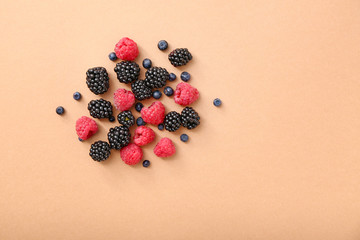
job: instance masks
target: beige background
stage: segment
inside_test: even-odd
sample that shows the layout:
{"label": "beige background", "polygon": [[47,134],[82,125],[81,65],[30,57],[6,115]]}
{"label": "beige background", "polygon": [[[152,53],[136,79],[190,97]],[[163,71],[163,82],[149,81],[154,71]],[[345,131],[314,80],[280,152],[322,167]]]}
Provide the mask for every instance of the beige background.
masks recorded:
{"label": "beige background", "polygon": [[[356,0],[314,1],[264,1],[255,0],[211,1],[10,1],[1,0],[0,13],[0,45],[1,111],[0,239],[259,239],[360,239],[360,2]],[[78,142],[73,125],[78,117],[88,114],[87,101],[97,98],[85,86],[85,72],[89,67],[104,66],[110,72],[111,88],[103,97],[111,99],[112,92],[123,85],[118,82],[113,71],[114,63],[106,58],[116,42],[123,36],[129,36],[137,42],[141,52],[137,62],[148,56],[156,64],[178,74],[185,69],[192,74],[191,83],[200,90],[201,96],[194,106],[202,117],[201,126],[193,131],[182,130],[174,134],[156,131],[157,137],[168,136],[174,140],[178,153],[168,160],[156,158],[152,152],[155,142],[144,149],[146,158],[153,162],[149,169],[127,166],[120,160],[119,152],[113,151],[110,159],[103,163],[93,162],[88,155],[89,143],[106,137],[107,129],[113,125],[106,121],[98,121],[101,130],[90,141]],[[189,47],[195,59],[182,70],[173,68],[166,57],[170,50],[177,47]],[[156,45],[159,39],[167,39],[171,47],[164,53],[158,50]],[[171,99],[162,96],[168,110],[181,110]],[[66,115],[59,117],[54,111],[59,104],[66,108]],[[219,96],[225,104],[220,108],[213,107],[212,100]],[[78,90],[84,97],[79,103],[72,99],[72,93]],[[182,132],[189,133],[190,141],[185,144],[178,139]]]}

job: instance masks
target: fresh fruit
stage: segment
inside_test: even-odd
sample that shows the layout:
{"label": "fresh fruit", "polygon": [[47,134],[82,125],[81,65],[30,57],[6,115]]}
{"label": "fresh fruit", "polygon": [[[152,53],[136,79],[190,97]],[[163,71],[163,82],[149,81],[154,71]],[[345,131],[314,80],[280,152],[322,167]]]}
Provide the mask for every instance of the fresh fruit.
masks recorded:
{"label": "fresh fruit", "polygon": [[218,107],[222,104],[222,102],[219,98],[215,98],[217,99],[214,99],[213,104]]}
{"label": "fresh fruit", "polygon": [[185,81],[183,82],[188,82],[190,80],[191,76],[188,72],[185,71],[181,73],[181,80]]}
{"label": "fresh fruit", "polygon": [[116,52],[111,52],[108,56],[111,61],[114,61],[118,59],[115,53]]}
{"label": "fresh fruit", "polygon": [[158,129],[161,130],[165,129],[164,128],[164,123],[163,125],[162,123],[158,125]]}
{"label": "fresh fruit", "polygon": [[155,133],[151,128],[144,126],[140,126],[136,128],[133,139],[135,144],[139,146],[143,146],[148,144],[152,142],[155,138]]}
{"label": "fresh fruit", "polygon": [[146,84],[149,88],[160,88],[166,85],[166,81],[169,80],[169,75],[168,71],[164,68],[158,67],[152,67],[146,71],[145,76],[145,80],[144,80]]}
{"label": "fresh fruit", "polygon": [[98,161],[98,162],[106,160],[110,155],[111,151],[110,147],[108,143],[104,141],[98,141],[94,143],[91,146],[89,154],[94,161]]}
{"label": "fresh fruit", "polygon": [[188,135],[187,134],[183,134],[180,136],[180,140],[183,142],[187,142],[189,139]]}
{"label": "fresh fruit", "polygon": [[200,123],[200,117],[196,111],[191,107],[186,107],[182,110],[181,115],[181,120],[182,126],[186,127],[188,129],[192,129],[197,127]]}
{"label": "fresh fruit", "polygon": [[100,119],[103,118],[109,118],[113,115],[111,102],[107,101],[103,99],[100,99],[96,100],[91,100],[88,104],[88,109],[92,117]]}
{"label": "fresh fruit", "polygon": [[118,150],[128,145],[130,141],[131,137],[130,131],[128,127],[126,126],[117,126],[113,128],[110,128],[108,134],[108,139],[110,146],[112,149],[116,149]]}
{"label": "fresh fruit", "polygon": [[142,164],[144,165],[142,166],[146,168],[150,166],[150,161],[148,160],[144,160]]}
{"label": "fresh fruit", "polygon": [[130,165],[134,165],[141,161],[141,160],[143,156],[143,152],[141,148],[135,144],[134,143],[130,143],[130,144],[124,147],[120,150],[120,154],[121,158],[126,164]]}
{"label": "fresh fruit", "polygon": [[176,151],[176,149],[172,141],[168,138],[162,138],[157,144],[154,149],[154,153],[159,157],[168,157],[173,155]]}
{"label": "fresh fruit", "polygon": [[75,92],[73,95],[73,98],[76,100],[80,100],[81,98],[81,94],[79,92]]}
{"label": "fresh fruit", "polygon": [[160,40],[158,43],[158,48],[161,50],[166,50],[168,48],[168,44],[167,41],[163,40]]}
{"label": "fresh fruit", "polygon": [[173,81],[176,80],[176,75],[174,73],[170,73],[169,76],[169,81]]}
{"label": "fresh fruit", "polygon": [[132,92],[125,89],[120,88],[115,91],[113,96],[114,98],[114,104],[117,110],[123,111],[127,110],[131,108],[135,102],[135,97],[133,93]]}
{"label": "fresh fruit", "polygon": [[147,109],[147,107],[143,107],[141,111],[141,116],[143,120],[147,123],[156,125],[162,123],[164,119],[165,115],[165,108],[163,104],[159,101],[155,101],[155,102],[151,104]]}
{"label": "fresh fruit", "polygon": [[143,107],[143,104],[138,102],[138,103],[135,104],[135,110],[139,112],[140,112]]}
{"label": "fresh fruit", "polygon": [[153,92],[153,98],[158,99],[160,99],[162,95],[162,93],[158,90],[157,90]]}
{"label": "fresh fruit", "polygon": [[138,78],[140,73],[140,69],[139,65],[135,62],[129,61],[123,61],[121,62],[116,64],[115,68],[114,69],[117,75],[117,79],[122,83],[130,83],[135,81],[139,79]]}
{"label": "fresh fruit", "polygon": [[146,123],[143,119],[142,117],[138,117],[136,120],[137,127],[138,126],[142,126],[146,125]]}
{"label": "fresh fruit", "polygon": [[116,45],[114,49],[115,52],[117,57],[123,60],[133,61],[138,56],[139,52],[136,42],[135,43],[132,39],[125,37],[121,39],[120,39],[118,43]]}
{"label": "fresh fruit", "polygon": [[151,59],[145,58],[142,63],[143,67],[147,69],[151,68],[152,64],[152,61],[150,60]]}
{"label": "fresh fruit", "polygon": [[168,86],[164,88],[164,94],[167,96],[172,96],[174,94],[174,90],[170,87]]}
{"label": "fresh fruit", "polygon": [[110,116],[109,119],[110,122],[114,122],[115,121],[115,117],[114,116]]}
{"label": "fresh fruit", "polygon": [[109,88],[109,79],[108,74],[105,68],[103,67],[93,67],[95,68],[90,68],[86,73],[86,83],[91,92],[92,92],[97,95],[105,93]]}
{"label": "fresh fruit", "polygon": [[76,121],[76,132],[79,138],[83,140],[86,140],[96,133],[98,131],[98,127],[95,121],[89,117],[83,116]]}
{"label": "fresh fruit", "polygon": [[119,123],[125,126],[130,127],[135,124],[135,119],[131,112],[132,111],[127,110],[125,111],[124,111],[118,114],[117,118]]}
{"label": "fresh fruit", "polygon": [[171,132],[173,132],[179,129],[181,125],[181,115],[178,113],[174,111],[172,111],[167,114],[166,114],[164,122],[165,128],[167,130]]}
{"label": "fresh fruit", "polygon": [[152,96],[152,92],[151,88],[147,87],[144,81],[145,80],[138,80],[134,82],[131,85],[132,92],[134,93],[136,99],[141,101],[142,100],[150,98]]}
{"label": "fresh fruit", "polygon": [[199,96],[199,91],[195,88],[193,87],[189,84],[185,82],[182,82],[177,85],[174,96],[175,103],[179,104],[184,106],[189,105],[197,100]]}
{"label": "fresh fruit", "polygon": [[65,111],[63,107],[61,106],[60,106],[56,108],[56,112],[58,115],[62,115]]}
{"label": "fresh fruit", "polygon": [[178,48],[174,50],[169,54],[168,58],[172,65],[176,67],[185,65],[192,59],[192,55],[191,54],[188,50],[187,48]]}

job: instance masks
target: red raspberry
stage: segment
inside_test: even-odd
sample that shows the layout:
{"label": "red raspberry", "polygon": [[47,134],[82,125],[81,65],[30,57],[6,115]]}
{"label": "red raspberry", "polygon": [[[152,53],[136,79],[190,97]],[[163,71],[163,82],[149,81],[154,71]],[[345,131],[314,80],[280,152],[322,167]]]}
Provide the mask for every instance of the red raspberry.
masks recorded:
{"label": "red raspberry", "polygon": [[197,100],[199,96],[199,91],[195,88],[193,87],[189,84],[185,82],[182,82],[177,85],[174,96],[175,103],[179,104],[184,106],[189,105]]}
{"label": "red raspberry", "polygon": [[175,147],[172,141],[168,138],[162,138],[157,144],[154,149],[154,153],[159,157],[168,157],[174,154],[176,151]]}
{"label": "red raspberry", "polygon": [[130,91],[128,91],[125,89],[120,88],[114,92],[114,104],[117,109],[121,111],[124,111],[130,109],[135,102],[135,98],[134,94]]}
{"label": "red raspberry", "polygon": [[76,131],[78,136],[81,140],[85,140],[89,138],[97,132],[98,128],[98,127],[95,121],[89,117],[83,116],[77,120],[76,123]]}
{"label": "red raspberry", "polygon": [[132,61],[138,56],[139,52],[136,42],[133,41],[133,40],[126,37],[120,39],[118,43],[116,45],[114,50],[115,52],[117,57],[123,60],[127,60]]}
{"label": "red raspberry", "polygon": [[151,104],[148,108],[144,107],[142,108],[141,112],[141,116],[146,123],[153,124],[157,125],[163,122],[165,117],[165,108],[163,104],[159,101],[155,101],[155,102]]}
{"label": "red raspberry", "polygon": [[126,164],[130,165],[134,165],[141,161],[141,160],[143,156],[143,152],[141,148],[135,144],[134,143],[130,143],[130,144],[124,147],[120,150],[120,154],[121,158]]}
{"label": "red raspberry", "polygon": [[140,127],[136,128],[134,136],[134,143],[139,146],[143,146],[153,141],[155,137],[155,133],[151,128],[144,126],[138,126]]}

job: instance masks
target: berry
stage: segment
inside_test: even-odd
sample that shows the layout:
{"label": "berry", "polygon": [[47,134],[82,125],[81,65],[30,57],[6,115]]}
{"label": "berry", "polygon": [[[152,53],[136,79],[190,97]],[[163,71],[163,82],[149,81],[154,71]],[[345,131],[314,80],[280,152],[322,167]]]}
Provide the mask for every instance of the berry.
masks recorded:
{"label": "berry", "polygon": [[110,128],[108,134],[108,139],[110,146],[112,149],[116,149],[118,150],[128,145],[130,141],[131,137],[130,131],[128,127],[126,126],[117,126],[113,128]]}
{"label": "berry", "polygon": [[200,123],[200,118],[197,112],[191,107],[186,107],[182,110],[181,115],[181,120],[182,126],[186,127],[188,129],[192,129],[197,127]]}
{"label": "berry", "polygon": [[168,138],[162,138],[157,144],[154,149],[154,153],[159,157],[168,157],[172,155],[176,152],[176,149],[172,141]]}
{"label": "berry", "polygon": [[138,102],[139,103],[136,103],[135,107],[136,111],[140,112],[143,107],[143,104]]}
{"label": "berry", "polygon": [[218,107],[222,104],[222,102],[219,98],[215,98],[217,99],[214,99],[213,104]]}
{"label": "berry", "polygon": [[156,101],[153,103],[147,108],[146,107],[142,108],[141,112],[141,116],[143,120],[147,123],[156,125],[161,123],[164,121],[165,113],[165,108],[163,104],[159,101]]}
{"label": "berry", "polygon": [[130,91],[128,91],[125,89],[120,88],[114,92],[114,104],[117,110],[123,111],[127,110],[131,108],[135,102],[135,98],[134,94]]}
{"label": "berry", "polygon": [[164,94],[167,96],[172,96],[174,94],[174,90],[170,87],[168,86],[164,88]]}
{"label": "berry", "polygon": [[174,97],[175,103],[185,106],[190,104],[194,102],[198,99],[199,95],[199,93],[197,89],[193,87],[189,84],[184,82],[182,82],[178,84],[176,88]]}
{"label": "berry", "polygon": [[136,120],[137,127],[138,126],[142,126],[146,125],[146,123],[143,119],[142,117],[138,117]]}
{"label": "berry", "polygon": [[152,67],[146,71],[145,76],[145,80],[144,80],[146,84],[149,88],[160,88],[164,86],[165,86],[167,80],[169,80],[169,75],[168,71],[164,68],[158,67]]}
{"label": "berry", "polygon": [[166,50],[168,48],[168,44],[167,41],[163,40],[160,40],[158,43],[158,48],[161,50]]}
{"label": "berry", "polygon": [[76,100],[80,100],[81,98],[81,94],[79,92],[75,92],[73,95],[73,98]]}
{"label": "berry", "polygon": [[120,39],[118,43],[116,45],[114,49],[115,52],[117,57],[123,60],[133,61],[138,56],[139,52],[137,45],[133,40],[126,37]]}
{"label": "berry", "polygon": [[111,61],[114,61],[118,59],[115,53],[116,52],[111,52],[108,56]]}
{"label": "berry", "polygon": [[105,93],[108,90],[109,86],[109,79],[108,74],[105,68],[103,67],[93,67],[95,68],[90,68],[86,73],[86,83],[91,92],[92,92],[97,95]]}
{"label": "berry", "polygon": [[130,127],[135,124],[135,119],[131,112],[132,111],[126,110],[128,111],[124,111],[118,114],[117,119],[119,123],[125,126]]}
{"label": "berry", "polygon": [[100,100],[91,100],[88,104],[88,109],[92,117],[100,119],[103,118],[109,118],[113,115],[111,102],[107,101],[103,99],[98,99]]}
{"label": "berry", "polygon": [[169,81],[173,81],[176,80],[176,75],[174,73],[170,73],[169,76]]}
{"label": "berry", "polygon": [[158,99],[160,99],[162,95],[162,93],[158,90],[157,90],[153,92],[153,98]]}
{"label": "berry", "polygon": [[142,164],[144,165],[142,166],[146,168],[150,166],[150,161],[148,160],[144,160]]}
{"label": "berry", "polygon": [[189,73],[185,71],[181,73],[181,80],[185,81],[183,82],[188,82],[189,81],[191,77]]}
{"label": "berry", "polygon": [[104,141],[98,141],[94,143],[91,146],[89,154],[94,161],[98,161],[98,162],[106,160],[110,155],[111,151],[110,147],[108,143]]}
{"label": "berry", "polygon": [[81,142],[84,141],[80,138],[77,139]]}
{"label": "berry", "polygon": [[151,68],[152,64],[152,61],[150,60],[151,59],[145,58],[142,63],[143,67],[147,69]]}
{"label": "berry", "polygon": [[183,142],[187,142],[189,139],[188,135],[187,134],[183,134],[180,136],[180,140]]}
{"label": "berry", "polygon": [[164,122],[165,128],[167,130],[171,132],[173,132],[179,129],[181,125],[181,115],[178,113],[174,111],[172,111],[167,114],[166,114]]}
{"label": "berry", "polygon": [[152,92],[151,88],[147,87],[145,83],[146,82],[142,80],[138,80],[134,82],[131,85],[132,92],[134,93],[136,99],[141,101],[142,100],[150,98],[152,96]]}
{"label": "berry", "polygon": [[114,69],[117,75],[117,79],[122,83],[130,83],[135,81],[139,79],[138,78],[140,73],[140,68],[138,64],[134,62],[130,61],[123,61],[121,62],[116,64],[115,68]]}
{"label": "berry", "polygon": [[109,119],[110,122],[114,122],[115,121],[115,117],[114,116],[110,116]]}
{"label": "berry", "polygon": [[185,65],[192,59],[192,55],[191,54],[188,50],[187,48],[178,48],[174,50],[168,55],[168,58],[172,65],[176,67]]}
{"label": "berry", "polygon": [[56,113],[60,115],[62,115],[64,112],[65,111],[63,107],[61,106],[60,106],[56,108]]}
{"label": "berry", "polygon": [[162,123],[158,125],[158,129],[161,130],[165,129],[164,128],[164,123],[163,125]]}
{"label": "berry", "polygon": [[95,121],[89,117],[83,116],[77,120],[76,123],[76,132],[78,136],[81,140],[86,140],[96,133],[98,131],[98,127]]}
{"label": "berry", "polygon": [[134,143],[130,143],[130,144],[124,147],[120,150],[120,154],[121,158],[126,164],[130,165],[134,165],[141,161],[141,160],[143,156],[143,152],[141,148],[135,144]]}
{"label": "berry", "polygon": [[139,146],[143,146],[148,144],[152,142],[155,138],[155,133],[151,128],[144,126],[140,126],[136,128],[134,135],[134,143]]}

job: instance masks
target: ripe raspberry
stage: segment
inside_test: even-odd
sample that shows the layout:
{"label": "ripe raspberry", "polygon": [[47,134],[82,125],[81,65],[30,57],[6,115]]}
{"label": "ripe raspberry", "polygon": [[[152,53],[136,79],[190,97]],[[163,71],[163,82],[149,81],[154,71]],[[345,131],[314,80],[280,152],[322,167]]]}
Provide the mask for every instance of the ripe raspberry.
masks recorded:
{"label": "ripe raspberry", "polygon": [[135,102],[135,98],[134,94],[130,91],[128,91],[125,89],[120,88],[114,92],[114,104],[117,110],[124,111],[130,109]]}
{"label": "ripe raspberry", "polygon": [[136,128],[134,138],[134,143],[139,146],[143,146],[150,143],[154,140],[155,136],[155,132],[150,128],[145,126],[138,126],[140,127]]}
{"label": "ripe raspberry", "polygon": [[157,144],[154,149],[154,153],[159,157],[168,157],[172,155],[176,152],[176,149],[172,141],[168,138],[162,138]]}
{"label": "ripe raspberry", "polygon": [[89,117],[83,116],[77,120],[76,123],[76,131],[78,136],[81,140],[85,140],[89,138],[97,132],[98,128],[98,127],[95,121]]}
{"label": "ripe raspberry", "polygon": [[143,152],[141,148],[135,144],[134,143],[130,143],[130,144],[120,150],[120,154],[121,158],[126,164],[130,165],[134,165],[141,161],[141,160],[143,156]]}
{"label": "ripe raspberry", "polygon": [[174,96],[175,103],[179,104],[184,106],[189,105],[197,100],[199,96],[199,91],[195,88],[193,87],[189,84],[185,82],[182,82],[177,85]]}
{"label": "ripe raspberry", "polygon": [[146,123],[153,124],[157,125],[158,124],[162,123],[165,117],[165,108],[163,104],[159,101],[155,101],[155,102],[151,104],[148,108],[144,107],[142,108],[141,112],[141,116]]}
{"label": "ripe raspberry", "polygon": [[120,39],[118,43],[116,45],[114,50],[115,52],[117,57],[123,60],[133,61],[137,56],[138,56],[139,52],[137,45],[133,40],[126,37],[125,37],[121,39]]}

